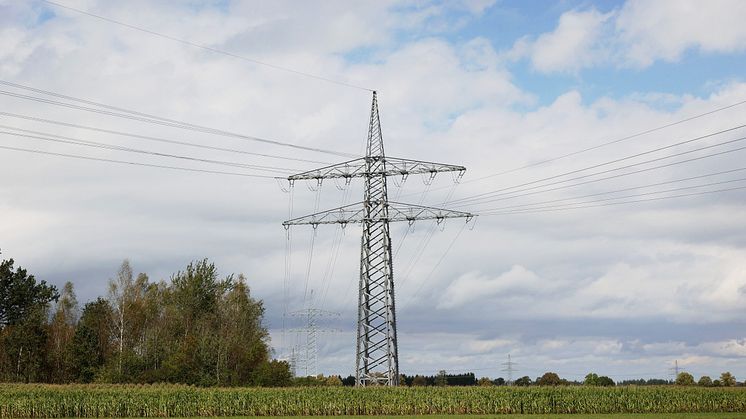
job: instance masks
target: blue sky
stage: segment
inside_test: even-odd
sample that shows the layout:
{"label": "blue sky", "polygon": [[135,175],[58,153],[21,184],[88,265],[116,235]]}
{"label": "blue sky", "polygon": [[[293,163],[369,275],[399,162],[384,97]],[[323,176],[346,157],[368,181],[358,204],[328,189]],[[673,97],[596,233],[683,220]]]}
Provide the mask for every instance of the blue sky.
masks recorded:
{"label": "blue sky", "polygon": [[[703,95],[713,90],[713,83],[741,79],[746,69],[746,55],[710,52],[704,53],[694,48],[685,51],[682,58],[673,62],[659,61],[645,68],[623,68],[610,64],[602,65],[571,74],[548,74],[537,71],[525,59],[506,64],[517,86],[537,96],[537,106],[549,105],[559,95],[571,89],[578,90],[586,101],[591,102],[602,97],[619,99],[634,93],[658,92],[675,95],[690,94]],[[479,15],[467,17],[466,12],[452,11],[445,19],[455,23],[462,19],[468,19],[468,24],[457,25],[439,34],[453,43],[462,43],[478,37],[487,39],[497,51],[509,51],[520,38],[534,38],[555,29],[562,14],[571,11],[597,10],[602,13],[616,12],[624,6],[624,1],[566,1],[554,2],[499,1]],[[419,34],[401,34],[401,41],[431,34],[426,31]]]}

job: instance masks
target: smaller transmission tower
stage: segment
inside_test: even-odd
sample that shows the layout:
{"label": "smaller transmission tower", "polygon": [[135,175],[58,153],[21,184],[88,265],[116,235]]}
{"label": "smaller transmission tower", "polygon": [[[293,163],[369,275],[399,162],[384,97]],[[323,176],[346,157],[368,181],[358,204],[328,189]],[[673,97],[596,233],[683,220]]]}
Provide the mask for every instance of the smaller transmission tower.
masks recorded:
{"label": "smaller transmission tower", "polygon": [[288,361],[290,368],[291,372],[294,377],[297,376],[298,362],[298,353],[297,349],[298,349],[297,345],[293,345],[290,351],[290,353],[288,357]]}
{"label": "smaller transmission tower", "polygon": [[516,370],[515,371],[514,366],[518,364],[514,362],[511,360],[511,356],[509,353],[507,357],[508,358],[507,362],[502,363],[501,365],[505,366],[500,370],[506,372],[508,377],[506,384],[508,385],[512,385],[513,383],[513,374]]}
{"label": "smaller transmission tower", "polygon": [[680,372],[683,372],[685,369],[681,367],[679,367],[678,363],[678,359],[674,361],[674,366],[669,368],[669,370],[673,375],[675,381],[677,377],[678,378]]}
{"label": "smaller transmission tower", "polygon": [[305,333],[305,344],[304,353],[300,359],[296,353],[292,354],[296,357],[296,362],[301,361],[306,376],[317,376],[318,350],[318,337],[320,333],[326,333],[339,332],[335,329],[319,328],[318,324],[319,318],[328,318],[339,317],[340,313],[333,312],[314,308],[308,308],[295,311],[289,313],[290,316],[305,319],[305,324],[303,327],[291,329],[292,332],[301,333]]}

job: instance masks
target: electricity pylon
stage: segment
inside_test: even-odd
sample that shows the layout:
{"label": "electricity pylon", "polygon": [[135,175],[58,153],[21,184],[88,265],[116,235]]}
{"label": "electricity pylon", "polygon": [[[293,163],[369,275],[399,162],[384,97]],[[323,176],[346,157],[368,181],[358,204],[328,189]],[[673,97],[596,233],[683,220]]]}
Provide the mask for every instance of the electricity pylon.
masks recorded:
{"label": "electricity pylon", "polygon": [[[303,318],[306,324],[302,327],[291,329],[290,332],[305,333],[306,337],[305,342],[305,355],[302,359],[305,373],[305,376],[316,376],[317,372],[318,350],[318,334],[328,332],[339,332],[335,329],[319,328],[318,323],[319,318],[324,318],[339,317],[340,313],[313,308],[308,308],[287,313],[293,317]],[[296,364],[298,360],[296,357]]]}
{"label": "electricity pylon", "polygon": [[406,221],[412,223],[418,220],[435,220],[439,223],[448,218],[466,218],[467,223],[474,215],[470,213],[395,202],[389,202],[387,192],[387,177],[423,174],[433,177],[437,172],[458,172],[462,175],[466,168],[460,166],[389,157],[385,157],[376,92],[373,96],[365,157],[293,175],[286,178],[291,186],[298,180],[316,181],[319,185],[325,179],[344,179],[347,183],[353,178],[363,177],[364,181],[364,200],[361,202],[285,221],[283,225],[287,228],[293,225],[311,225],[315,228],[322,224],[340,224],[343,228],[349,223],[362,223],[361,262],[360,266],[356,360],[356,386],[379,385],[395,386],[399,384],[398,352],[391,240],[389,222]]}
{"label": "electricity pylon", "polygon": [[678,362],[678,360],[675,360],[674,366],[669,368],[674,377],[674,381],[677,378],[680,372],[684,371],[686,370],[682,367],[679,367]]}
{"label": "electricity pylon", "polygon": [[501,364],[505,366],[501,371],[507,372],[508,377],[507,384],[508,385],[512,385],[513,383],[513,372],[514,374],[515,370],[513,367],[517,364],[516,363],[511,361],[511,356],[512,355],[508,354],[508,361]]}

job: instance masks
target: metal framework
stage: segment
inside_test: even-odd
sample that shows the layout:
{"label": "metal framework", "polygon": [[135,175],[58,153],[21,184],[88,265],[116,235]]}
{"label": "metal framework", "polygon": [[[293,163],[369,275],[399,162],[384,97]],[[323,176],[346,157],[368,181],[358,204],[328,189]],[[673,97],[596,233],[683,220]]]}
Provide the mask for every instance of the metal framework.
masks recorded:
{"label": "metal framework", "polygon": [[339,332],[339,330],[319,327],[318,322],[320,318],[340,317],[340,313],[314,308],[307,308],[287,313],[292,317],[303,318],[306,324],[302,327],[290,329],[290,332],[305,333],[305,345],[304,356],[299,358],[297,354],[294,354],[297,369],[298,360],[300,360],[306,376],[317,376],[318,346],[318,334],[322,333]]}
{"label": "metal framework", "polygon": [[507,362],[500,364],[506,366],[500,370],[506,372],[507,372],[508,378],[506,384],[510,386],[511,385],[513,385],[513,373],[517,370],[515,370],[514,366],[518,364],[514,362],[511,360],[511,356],[509,353],[507,357]]}
{"label": "metal framework", "polygon": [[359,286],[356,358],[356,386],[380,385],[395,386],[399,384],[398,349],[391,237],[389,222],[406,221],[412,223],[417,220],[435,219],[439,222],[447,218],[467,218],[467,223],[474,215],[470,213],[388,201],[387,186],[387,176],[400,176],[404,178],[412,174],[429,174],[431,180],[438,172],[458,172],[460,176],[466,169],[460,166],[388,157],[385,156],[376,91],[373,96],[365,157],[293,175],[287,178],[291,185],[297,180],[315,180],[320,184],[325,179],[343,178],[348,182],[353,178],[363,177],[365,193],[363,202],[284,221],[285,228],[295,225],[339,224],[345,226],[349,223],[362,223],[361,257]]}

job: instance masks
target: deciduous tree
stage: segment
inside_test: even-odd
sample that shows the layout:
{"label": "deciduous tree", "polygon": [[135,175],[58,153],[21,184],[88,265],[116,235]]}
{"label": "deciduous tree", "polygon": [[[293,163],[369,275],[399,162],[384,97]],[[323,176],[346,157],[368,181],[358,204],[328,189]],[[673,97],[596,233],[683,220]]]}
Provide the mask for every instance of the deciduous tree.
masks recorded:
{"label": "deciduous tree", "polygon": [[736,377],[734,376],[729,372],[723,372],[720,377],[720,381],[721,385],[727,387],[731,387],[736,385]]}
{"label": "deciduous tree", "polygon": [[680,372],[677,376],[675,382],[676,385],[685,386],[690,386],[695,385],[695,381],[693,376],[690,374],[686,372]]}

